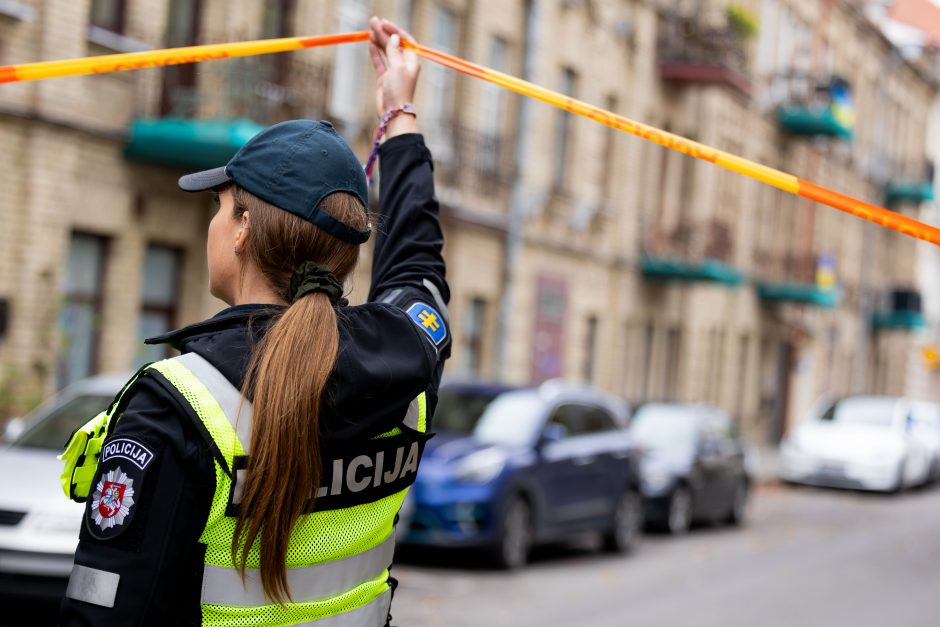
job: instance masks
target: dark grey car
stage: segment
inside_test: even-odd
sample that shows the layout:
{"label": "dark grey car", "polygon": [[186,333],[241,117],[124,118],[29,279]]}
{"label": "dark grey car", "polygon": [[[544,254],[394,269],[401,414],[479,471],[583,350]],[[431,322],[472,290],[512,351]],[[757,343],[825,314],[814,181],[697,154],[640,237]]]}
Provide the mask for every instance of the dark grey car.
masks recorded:
{"label": "dark grey car", "polygon": [[630,430],[635,442],[643,450],[641,466],[642,489],[646,507],[646,520],[649,525],[677,534],[686,532],[694,521],[741,523],[744,519],[751,482],[745,462],[745,451],[740,439],[735,436],[731,419],[725,412],[712,406],[656,403],[640,406],[631,421]]}

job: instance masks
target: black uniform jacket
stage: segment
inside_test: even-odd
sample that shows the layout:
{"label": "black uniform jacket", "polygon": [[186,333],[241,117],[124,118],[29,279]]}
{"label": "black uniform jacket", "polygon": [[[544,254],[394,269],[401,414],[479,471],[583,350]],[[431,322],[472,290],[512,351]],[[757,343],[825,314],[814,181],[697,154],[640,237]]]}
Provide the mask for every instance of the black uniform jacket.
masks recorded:
{"label": "black uniform jacket", "polygon": [[[410,402],[421,392],[427,392],[432,409],[450,341],[445,308],[449,295],[442,252],[443,239],[433,187],[431,156],[419,134],[390,138],[381,148],[381,196],[373,260],[372,283],[367,305],[338,307],[339,351],[321,424],[325,458],[331,445],[341,446],[385,432],[400,422]],[[93,496],[88,501],[75,560],[77,564],[120,576],[112,608],[66,597],[60,615],[60,625],[197,625],[200,621],[199,601],[205,548],[199,541],[216,490],[211,450],[191,415],[155,376],[143,376],[128,390],[126,408],[108,441],[122,444],[117,455],[103,454],[96,476],[106,481],[106,473],[120,465],[134,469],[133,504],[120,525],[105,529]],[[210,319],[147,341],[151,343],[166,343],[184,353],[195,352],[209,361],[240,389],[252,346],[266,329],[276,305],[241,305],[227,309]],[[441,319],[428,328],[417,319],[418,311],[433,312]],[[119,496],[127,504],[129,491]]]}

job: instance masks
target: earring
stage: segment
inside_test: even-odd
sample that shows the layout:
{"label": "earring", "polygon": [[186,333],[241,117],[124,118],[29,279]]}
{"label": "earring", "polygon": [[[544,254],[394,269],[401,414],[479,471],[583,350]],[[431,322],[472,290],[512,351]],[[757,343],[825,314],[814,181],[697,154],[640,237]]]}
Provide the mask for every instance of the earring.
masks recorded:
{"label": "earring", "polygon": [[237,248],[237,244],[233,244],[233,254],[237,256],[239,255],[239,252]]}

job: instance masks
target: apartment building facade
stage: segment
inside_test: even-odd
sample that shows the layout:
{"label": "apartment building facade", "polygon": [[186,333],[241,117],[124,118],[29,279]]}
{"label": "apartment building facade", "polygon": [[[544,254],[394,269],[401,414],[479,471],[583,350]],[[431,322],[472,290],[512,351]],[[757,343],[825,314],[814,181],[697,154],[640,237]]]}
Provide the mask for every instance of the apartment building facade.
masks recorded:
{"label": "apartment building facade", "polygon": [[[936,374],[922,354],[925,345],[913,241],[666,149],[425,62],[416,105],[432,153],[445,232],[455,346],[447,375],[529,383],[556,377],[587,381],[632,400],[712,401],[730,410],[751,438],[772,441],[820,394],[905,393],[915,380],[926,395]],[[628,0],[243,0],[19,0],[0,3],[0,64],[170,46],[361,29],[372,12],[395,18],[425,43],[645,122],[918,217],[929,199],[925,133],[936,90],[926,69],[903,58],[851,3],[792,0],[704,1]],[[364,46],[352,45],[265,57],[1,86],[0,100],[0,274],[0,411],[19,411],[60,386],[94,372],[130,369],[163,353],[141,349],[140,338],[211,315],[224,306],[207,295],[204,241],[212,203],[176,192],[174,179],[188,169],[213,166],[263,124],[298,116],[332,119],[364,158],[374,117],[372,76]],[[368,293],[368,251],[351,285],[353,302]]]}

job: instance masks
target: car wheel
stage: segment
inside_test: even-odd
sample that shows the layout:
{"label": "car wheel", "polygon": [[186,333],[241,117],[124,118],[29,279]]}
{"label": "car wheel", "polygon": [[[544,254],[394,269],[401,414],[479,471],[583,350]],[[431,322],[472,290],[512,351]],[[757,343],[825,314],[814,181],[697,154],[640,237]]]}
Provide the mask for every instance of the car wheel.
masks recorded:
{"label": "car wheel", "polygon": [[531,506],[524,498],[517,496],[510,501],[505,509],[499,526],[500,534],[494,553],[495,561],[499,567],[510,570],[522,567],[527,562],[533,539],[534,519]]}
{"label": "car wheel", "polygon": [[617,503],[614,513],[611,529],[603,534],[603,545],[605,550],[617,553],[625,553],[634,550],[639,541],[644,521],[642,497],[634,490],[629,489],[624,491]]}
{"label": "car wheel", "polygon": [[687,532],[691,526],[692,518],[692,498],[688,488],[682,486],[678,486],[673,493],[670,499],[666,521],[666,528],[672,535],[681,535]]}
{"label": "car wheel", "polygon": [[728,521],[731,525],[741,525],[745,522],[748,495],[749,491],[747,482],[742,478],[738,483],[736,487],[730,511],[729,510]]}

